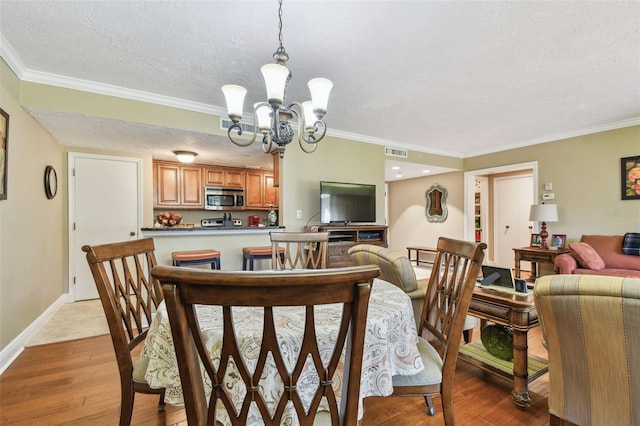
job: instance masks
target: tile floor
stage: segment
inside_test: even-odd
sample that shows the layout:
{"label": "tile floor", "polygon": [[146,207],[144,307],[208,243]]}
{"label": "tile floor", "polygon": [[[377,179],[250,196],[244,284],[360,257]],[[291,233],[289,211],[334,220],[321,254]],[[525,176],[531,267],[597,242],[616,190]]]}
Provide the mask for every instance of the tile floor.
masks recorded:
{"label": "tile floor", "polygon": [[54,315],[37,335],[31,340],[27,346],[31,346],[55,342],[94,336],[109,333],[107,322],[99,299],[83,301],[64,304]]}

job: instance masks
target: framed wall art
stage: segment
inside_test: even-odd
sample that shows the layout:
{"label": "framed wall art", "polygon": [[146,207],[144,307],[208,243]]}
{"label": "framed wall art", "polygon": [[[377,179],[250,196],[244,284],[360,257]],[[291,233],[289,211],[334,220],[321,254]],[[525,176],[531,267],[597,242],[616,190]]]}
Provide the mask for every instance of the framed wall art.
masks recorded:
{"label": "framed wall art", "polygon": [[621,158],[621,200],[640,200],[640,155],[631,157]]}
{"label": "framed wall art", "polygon": [[0,108],[0,200],[7,199],[7,182],[8,150],[9,115],[4,110]]}

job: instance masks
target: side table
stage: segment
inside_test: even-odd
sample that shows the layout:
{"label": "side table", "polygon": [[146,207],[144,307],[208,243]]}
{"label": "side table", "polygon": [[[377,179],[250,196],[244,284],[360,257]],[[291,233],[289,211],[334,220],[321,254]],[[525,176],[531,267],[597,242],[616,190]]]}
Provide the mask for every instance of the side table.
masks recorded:
{"label": "side table", "polygon": [[569,252],[569,249],[545,249],[533,247],[525,247],[521,248],[513,248],[515,255],[515,278],[521,278],[520,261],[527,261],[531,262],[532,268],[531,275],[527,281],[535,281],[535,279],[538,275],[539,270],[538,265],[540,263],[549,263],[553,265],[555,257],[561,254]]}

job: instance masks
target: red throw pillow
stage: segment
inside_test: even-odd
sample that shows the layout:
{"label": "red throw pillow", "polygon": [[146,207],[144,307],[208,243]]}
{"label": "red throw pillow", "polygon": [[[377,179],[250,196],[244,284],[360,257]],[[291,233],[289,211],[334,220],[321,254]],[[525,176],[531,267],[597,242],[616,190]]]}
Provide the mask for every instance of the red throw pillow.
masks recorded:
{"label": "red throw pillow", "polygon": [[588,244],[583,242],[579,242],[577,243],[573,243],[569,245],[572,254],[576,259],[580,265],[584,268],[595,270],[601,270],[605,268],[605,264],[603,260],[599,254]]}

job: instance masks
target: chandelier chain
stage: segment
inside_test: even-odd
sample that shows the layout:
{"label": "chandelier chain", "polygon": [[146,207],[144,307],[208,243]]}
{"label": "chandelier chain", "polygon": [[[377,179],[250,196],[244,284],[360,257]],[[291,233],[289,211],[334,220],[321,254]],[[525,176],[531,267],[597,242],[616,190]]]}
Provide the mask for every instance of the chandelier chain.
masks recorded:
{"label": "chandelier chain", "polygon": [[282,27],[283,26],[282,21],[282,14],[283,16],[282,9],[282,0],[279,0],[279,9],[278,13],[279,23],[279,46],[278,51],[280,52],[284,52],[285,50],[283,46],[283,42]]}

